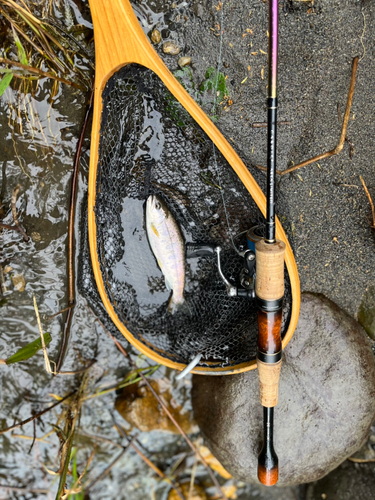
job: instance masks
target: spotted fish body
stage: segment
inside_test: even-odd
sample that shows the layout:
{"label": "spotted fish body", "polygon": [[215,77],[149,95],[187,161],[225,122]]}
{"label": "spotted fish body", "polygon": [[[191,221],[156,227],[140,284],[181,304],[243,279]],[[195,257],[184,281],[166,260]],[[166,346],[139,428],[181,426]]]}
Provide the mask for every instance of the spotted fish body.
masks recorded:
{"label": "spotted fish body", "polygon": [[156,195],[152,195],[147,199],[146,208],[146,228],[149,241],[153,253],[164,276],[167,288],[173,292],[168,306],[169,313],[170,311],[173,315],[184,302],[185,269],[184,244],[180,230],[172,215],[162,200]]}

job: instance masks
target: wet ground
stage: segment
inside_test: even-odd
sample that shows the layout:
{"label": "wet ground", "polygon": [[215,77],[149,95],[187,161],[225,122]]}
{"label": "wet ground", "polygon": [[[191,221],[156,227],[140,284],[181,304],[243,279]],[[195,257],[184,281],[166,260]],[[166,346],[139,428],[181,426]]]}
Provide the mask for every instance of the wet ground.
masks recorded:
{"label": "wet ground", "polygon": [[[370,1],[316,0],[312,2],[288,1],[280,11],[279,118],[292,123],[278,128],[278,165],[281,169],[330,149],[337,145],[341,127],[337,113],[344,114],[353,57],[359,54],[360,62],[347,136],[355,149],[351,159],[348,142],[339,155],[304,168],[280,179],[278,209],[293,243],[303,290],[324,293],[355,317],[366,290],[374,280],[374,240],[370,225],[370,208],[359,178],[361,174],[373,195],[374,115],[371,83],[375,76],[373,36],[375,9]],[[66,257],[68,209],[72,166],[87,96],[62,85],[51,108],[49,101],[51,83],[42,79],[35,95],[22,95],[17,84],[0,98],[0,137],[3,187],[8,203],[13,189],[19,182],[21,189],[17,204],[21,222],[33,239],[27,244],[17,232],[1,232],[0,258],[6,288],[1,309],[0,358],[6,358],[39,335],[32,302],[35,293],[42,318],[67,306]],[[225,2],[187,2],[175,3],[137,2],[135,9],[147,34],[157,26],[165,39],[176,42],[184,55],[192,57],[192,76],[197,87],[204,78],[207,68],[219,64],[220,34],[223,29],[221,70],[225,75],[232,105],[223,104],[217,125],[246,161],[251,172],[266,162],[266,130],[252,128],[252,123],[265,121],[267,58],[267,4],[261,0]],[[63,394],[76,384],[74,377],[52,378],[45,373],[41,353],[24,364],[0,367],[0,419],[3,428],[12,424],[14,419],[27,418],[39,402],[52,400],[49,394]],[[65,370],[81,368],[81,359],[96,359],[95,386],[117,382],[129,372],[129,366],[88,310],[86,300],[78,294]],[[56,478],[48,474],[43,465],[56,471],[60,465],[55,462],[59,446],[57,436],[46,437],[47,443],[36,441],[29,455],[31,441],[9,434],[1,436],[0,465],[1,483],[49,490],[52,499],[57,486]],[[90,498],[166,499],[169,486],[156,480],[148,467],[131,449],[115,466],[108,477],[93,487]],[[121,443],[112,421],[115,397],[113,393],[84,403],[80,426],[86,431]],[[187,448],[181,437],[155,432],[138,434],[148,456],[165,472]],[[304,490],[269,490],[238,484],[238,498],[299,498]],[[175,383],[173,393],[184,408],[190,409],[189,382],[174,382],[174,372],[161,368],[158,373]],[[52,359],[56,357],[63,324],[60,316],[43,325],[53,338],[49,351]],[[90,141],[88,134],[84,144],[79,183],[79,204],[86,192]],[[101,445],[96,455],[94,477],[104,470],[116,452],[110,445]],[[0,498],[48,498],[47,495],[1,491]],[[86,2],[77,2],[77,22],[90,24]],[[91,441],[80,448],[79,462],[85,463],[92,447]],[[50,430],[46,418],[35,426],[39,438]],[[176,71],[178,56],[162,56],[171,71]],[[33,436],[33,427],[29,424],[13,434]],[[192,458],[183,472],[188,479],[195,465]],[[26,288],[17,291],[17,275],[23,275]],[[204,470],[198,467],[197,476],[202,482],[207,481]],[[134,354],[134,359],[143,367],[147,362]],[[76,227],[77,241],[79,234],[79,209]],[[9,212],[4,222],[11,223],[13,218]]]}

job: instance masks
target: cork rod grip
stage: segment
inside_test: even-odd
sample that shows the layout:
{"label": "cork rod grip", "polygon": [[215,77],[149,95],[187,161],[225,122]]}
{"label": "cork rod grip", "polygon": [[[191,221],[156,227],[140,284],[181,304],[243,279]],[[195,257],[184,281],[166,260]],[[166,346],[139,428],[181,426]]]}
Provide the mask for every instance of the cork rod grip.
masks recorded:
{"label": "cork rod grip", "polygon": [[277,300],[284,296],[284,265],[285,243],[279,240],[272,244],[268,244],[264,240],[260,240],[255,244],[256,256],[256,281],[255,288],[256,296],[264,300]]}
{"label": "cork rod grip", "polygon": [[260,387],[260,401],[262,406],[270,408],[276,406],[278,402],[278,390],[281,367],[281,360],[276,363],[271,364],[269,363],[265,363],[257,359],[257,364],[259,377]]}

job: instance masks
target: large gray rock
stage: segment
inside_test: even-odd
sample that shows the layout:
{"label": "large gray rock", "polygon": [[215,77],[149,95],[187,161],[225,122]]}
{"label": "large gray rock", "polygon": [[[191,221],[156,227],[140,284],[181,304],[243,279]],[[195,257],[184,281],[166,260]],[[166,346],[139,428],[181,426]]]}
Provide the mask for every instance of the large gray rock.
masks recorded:
{"label": "large gray rock", "polygon": [[375,463],[366,463],[360,464],[347,461],[337,469],[321,480],[308,486],[306,494],[306,500],[320,500],[324,499],[331,500],[371,500],[375,498]]}
{"label": "large gray rock", "polygon": [[[321,295],[306,293],[302,295],[300,318],[296,332],[284,352],[279,391],[279,403],[275,410],[275,448],[279,458],[279,486],[293,485],[318,480],[335,468],[360,447],[368,435],[371,424],[375,417],[375,364],[368,337],[360,325],[351,317],[330,300]],[[262,437],[262,409],[259,402],[258,378],[256,370],[248,373],[234,376],[212,377],[194,376],[192,397],[195,417],[208,446],[223,465],[233,476],[247,482],[257,482],[257,459]]]}

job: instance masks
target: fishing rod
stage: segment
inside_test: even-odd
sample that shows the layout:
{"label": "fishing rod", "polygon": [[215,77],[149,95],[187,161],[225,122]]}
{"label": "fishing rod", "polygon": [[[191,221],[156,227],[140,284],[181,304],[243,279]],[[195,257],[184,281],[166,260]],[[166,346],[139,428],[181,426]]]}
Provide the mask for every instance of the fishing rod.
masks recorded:
{"label": "fishing rod", "polygon": [[269,41],[268,64],[268,97],[267,101],[268,115],[267,176],[267,198],[266,231],[265,238],[255,243],[256,265],[255,296],[258,308],[258,326],[259,330],[257,356],[257,363],[260,385],[260,400],[263,407],[264,419],[264,437],[263,446],[258,459],[258,477],[261,483],[270,486],[275,484],[278,479],[278,459],[273,446],[273,431],[274,409],[278,400],[278,388],[282,358],[281,328],[282,322],[282,306],[284,294],[284,265],[285,243],[276,239],[275,214],[276,141],[277,113],[277,59],[278,37],[278,5],[277,0],[269,0]]}

